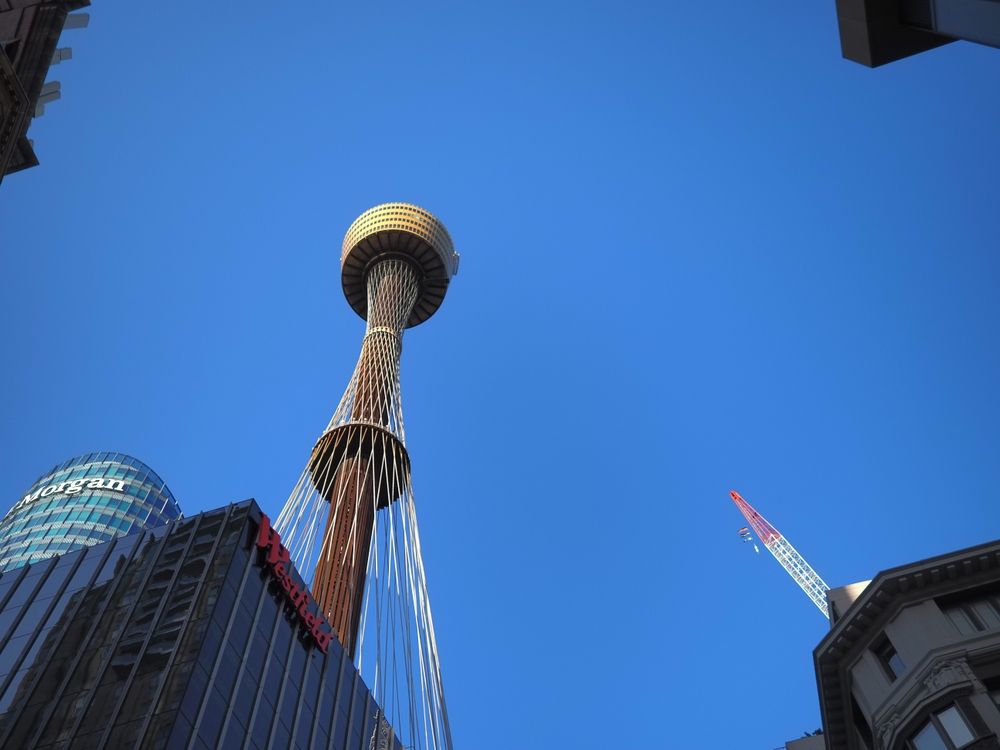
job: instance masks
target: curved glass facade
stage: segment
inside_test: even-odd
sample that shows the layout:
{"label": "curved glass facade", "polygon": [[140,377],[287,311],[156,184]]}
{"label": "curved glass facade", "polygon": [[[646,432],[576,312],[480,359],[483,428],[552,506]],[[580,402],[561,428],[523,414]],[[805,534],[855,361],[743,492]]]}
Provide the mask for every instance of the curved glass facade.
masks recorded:
{"label": "curved glass facade", "polygon": [[0,522],[0,572],[77,549],[100,543],[141,530],[161,526],[181,516],[180,508],[162,479],[141,461],[121,453],[99,452],[76,457],[59,464],[36,481]]}

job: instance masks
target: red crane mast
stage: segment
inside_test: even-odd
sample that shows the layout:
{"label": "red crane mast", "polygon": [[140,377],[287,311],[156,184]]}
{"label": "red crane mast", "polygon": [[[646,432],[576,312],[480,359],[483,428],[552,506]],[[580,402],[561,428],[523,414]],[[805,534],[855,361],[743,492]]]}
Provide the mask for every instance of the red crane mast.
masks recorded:
{"label": "red crane mast", "polygon": [[731,491],[730,496],[762,543],[823,614],[828,618],[827,593],[830,588],[786,539],[736,491]]}

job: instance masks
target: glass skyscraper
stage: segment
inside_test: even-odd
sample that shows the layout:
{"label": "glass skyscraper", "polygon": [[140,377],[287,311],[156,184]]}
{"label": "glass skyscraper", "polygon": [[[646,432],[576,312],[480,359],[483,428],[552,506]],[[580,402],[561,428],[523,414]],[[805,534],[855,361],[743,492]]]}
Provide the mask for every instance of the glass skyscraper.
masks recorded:
{"label": "glass skyscraper", "polygon": [[0,574],[0,747],[45,750],[238,750],[403,750],[404,745],[322,615],[268,519],[253,501],[245,501]]}
{"label": "glass skyscraper", "polygon": [[141,461],[118,452],[96,452],[70,459],[56,466],[36,481],[0,522],[0,572],[143,530],[160,526],[182,516],[178,504],[161,478]]}

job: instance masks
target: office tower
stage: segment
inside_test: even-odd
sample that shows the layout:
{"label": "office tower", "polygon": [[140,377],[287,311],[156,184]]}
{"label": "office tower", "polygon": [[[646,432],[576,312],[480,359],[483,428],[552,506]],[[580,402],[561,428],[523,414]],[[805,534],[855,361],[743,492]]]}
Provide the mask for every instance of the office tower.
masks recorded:
{"label": "office tower", "polygon": [[0,574],[0,747],[53,749],[199,748],[367,750],[402,750],[402,746],[319,610],[267,518],[253,501],[241,502]]}
{"label": "office tower", "polygon": [[141,529],[159,526],[179,517],[182,513],[169,489],[160,477],[141,461],[118,452],[95,452],[70,459],[55,466],[36,481],[0,521],[0,570],[5,570],[134,532]]}
{"label": "office tower", "polygon": [[1000,4],[993,0],[837,0],[836,5],[842,52],[845,58],[873,68],[959,40],[965,40],[1000,48]]}
{"label": "office tower", "polygon": [[69,14],[73,11],[90,5],[89,0],[0,0],[0,182],[6,174],[35,166],[39,163],[27,134],[32,119],[44,114],[46,105],[60,98],[61,88],[59,81],[46,81],[50,67],[71,59],[72,49],[58,46],[63,29],[85,28],[90,18],[85,14]]}

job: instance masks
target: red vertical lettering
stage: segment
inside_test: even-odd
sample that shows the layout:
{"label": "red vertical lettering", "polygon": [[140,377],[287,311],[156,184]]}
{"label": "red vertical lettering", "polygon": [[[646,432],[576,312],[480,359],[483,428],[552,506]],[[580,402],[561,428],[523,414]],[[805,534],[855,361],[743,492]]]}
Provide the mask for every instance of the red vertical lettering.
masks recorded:
{"label": "red vertical lettering", "polygon": [[262,514],[260,527],[258,535],[257,544],[259,548],[267,549],[267,563],[271,565],[290,562],[290,553],[281,543],[279,533],[270,525],[270,520],[266,514]]}
{"label": "red vertical lettering", "polygon": [[291,563],[289,550],[282,545],[279,533],[272,526],[268,516],[263,513],[255,546],[266,551],[265,564],[271,568],[273,575],[287,593],[289,602],[295,607],[301,619],[301,624],[312,636],[321,652],[327,654],[328,646],[333,636],[332,629],[325,631],[320,628],[321,623],[329,628],[329,624],[321,613],[314,615],[309,611],[309,605],[314,602],[306,586],[301,587],[292,579],[289,567]]}

